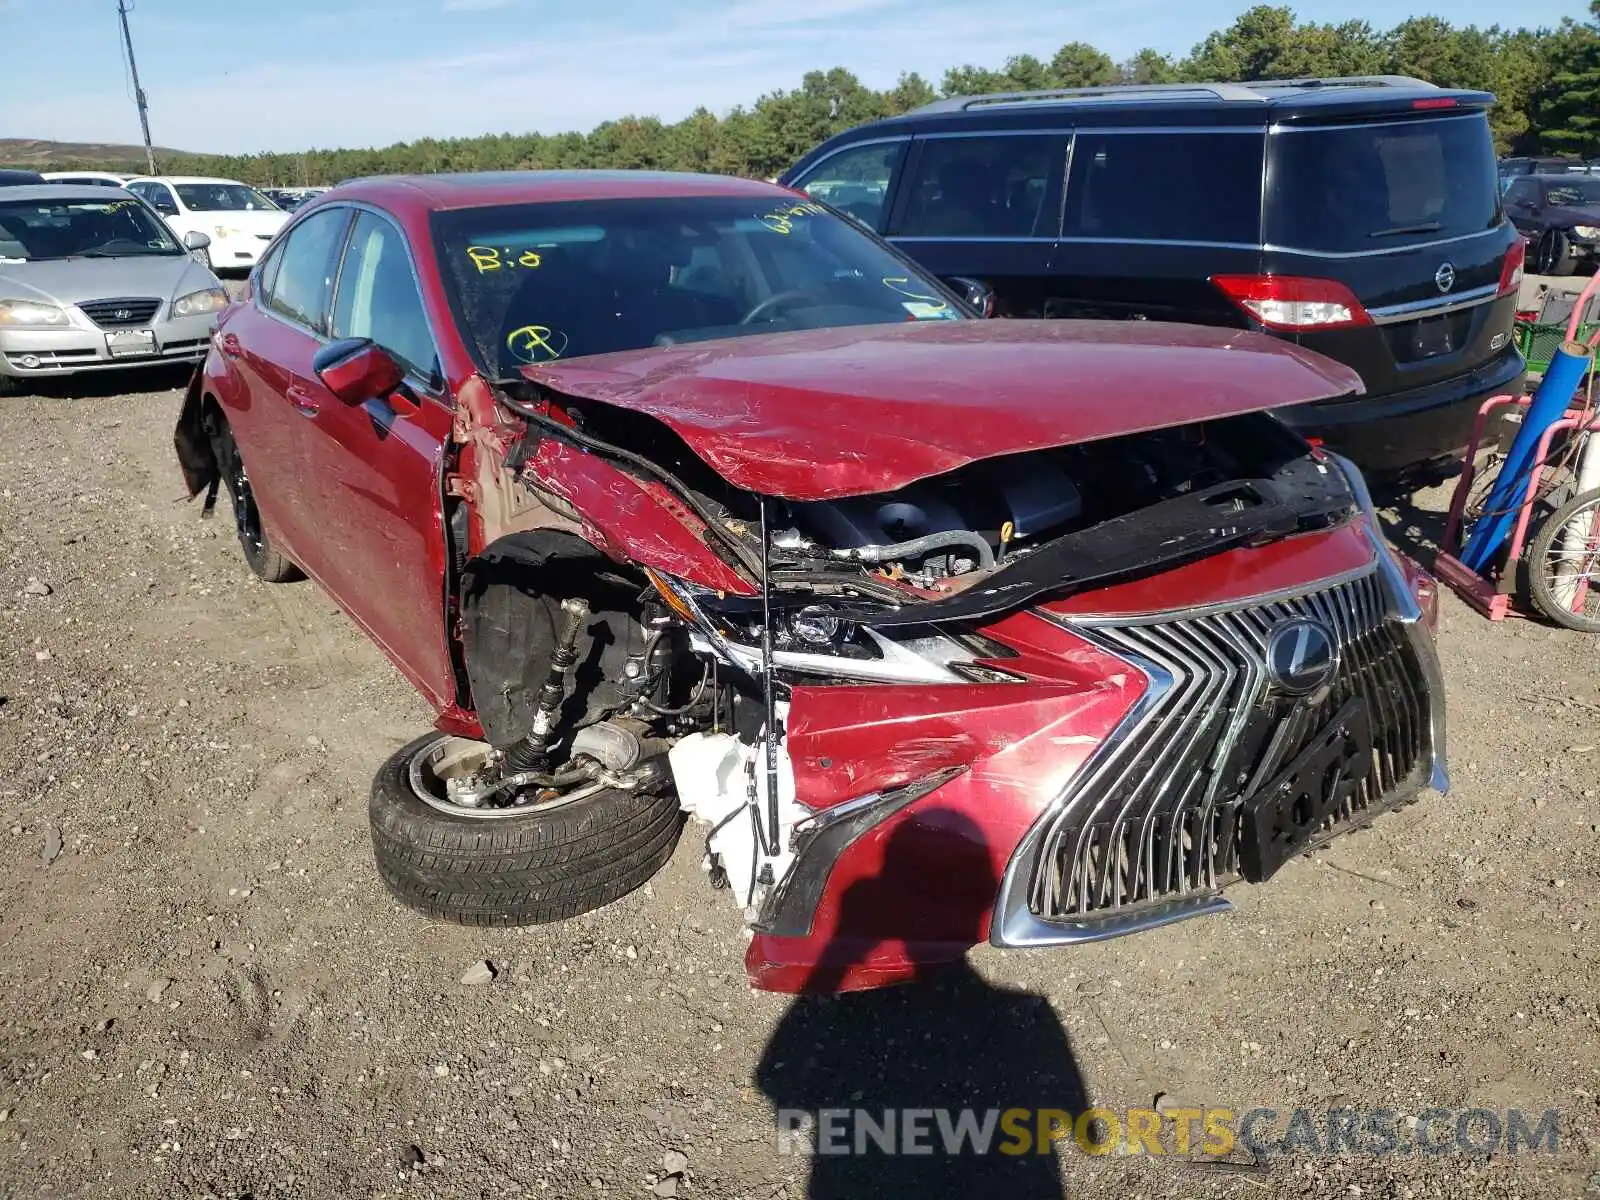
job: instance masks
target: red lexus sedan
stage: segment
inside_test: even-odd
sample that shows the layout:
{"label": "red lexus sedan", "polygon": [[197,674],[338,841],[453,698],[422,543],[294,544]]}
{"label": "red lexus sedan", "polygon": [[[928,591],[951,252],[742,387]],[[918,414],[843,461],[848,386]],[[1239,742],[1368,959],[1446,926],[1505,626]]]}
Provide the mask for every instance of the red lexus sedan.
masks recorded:
{"label": "red lexus sedan", "polygon": [[615,901],[664,865],[690,816],[712,885],[729,889],[749,920],[751,982],[775,990],[844,990],[906,980],[986,939],[1001,947],[1071,945],[1226,909],[1225,885],[1267,879],[1288,859],[1447,780],[1431,581],[1384,543],[1358,472],[1291,433],[1263,410],[1356,393],[1352,372],[1282,340],[1184,324],[981,320],[982,289],[958,295],[831,208],[758,181],[643,173],[526,173],[356,180],[299,209],[221,320],[185,402],[175,441],[191,494],[228,492],[248,565],[268,582],[308,575],[328,591],[438,709],[437,729],[398,751],[376,776],[369,806],[378,870],[396,897],[431,915],[484,926],[557,920]]}

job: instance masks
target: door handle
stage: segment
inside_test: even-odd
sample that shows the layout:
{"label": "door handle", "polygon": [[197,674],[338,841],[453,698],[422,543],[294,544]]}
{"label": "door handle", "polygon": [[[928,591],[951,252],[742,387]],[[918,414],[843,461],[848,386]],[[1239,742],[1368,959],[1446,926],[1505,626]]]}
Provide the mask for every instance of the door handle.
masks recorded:
{"label": "door handle", "polygon": [[218,344],[221,351],[229,357],[236,358],[243,356],[242,346],[237,336],[232,333],[225,333],[219,337]]}
{"label": "door handle", "polygon": [[307,389],[297,384],[290,384],[286,390],[286,397],[295,408],[304,415],[313,416],[317,414],[320,408],[320,403],[314,394]]}

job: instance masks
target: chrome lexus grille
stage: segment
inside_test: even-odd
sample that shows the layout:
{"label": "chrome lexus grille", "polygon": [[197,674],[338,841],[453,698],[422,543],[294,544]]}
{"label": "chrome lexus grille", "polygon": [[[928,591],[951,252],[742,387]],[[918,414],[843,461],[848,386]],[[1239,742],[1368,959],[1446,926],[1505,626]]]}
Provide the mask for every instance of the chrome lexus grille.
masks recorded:
{"label": "chrome lexus grille", "polygon": [[[1320,738],[1357,697],[1365,703],[1371,734],[1371,766],[1356,762],[1349,794],[1319,825],[1324,832],[1385,806],[1424,769],[1429,753],[1429,695],[1423,671],[1403,626],[1393,620],[1378,572],[1303,596],[1204,614],[1074,628],[1145,671],[1152,683],[1123,740],[1104,747],[1050,821],[1035,866],[1028,906],[1043,919],[1084,919],[1143,903],[1175,900],[1212,890],[1244,873],[1240,852],[1245,804],[1283,765]],[[1308,697],[1289,695],[1269,678],[1266,653],[1269,631],[1295,617],[1320,621],[1338,637],[1339,663],[1327,686]]]}
{"label": "chrome lexus grille", "polygon": [[159,298],[113,298],[80,302],[78,306],[89,318],[102,328],[117,328],[148,325],[160,304]]}

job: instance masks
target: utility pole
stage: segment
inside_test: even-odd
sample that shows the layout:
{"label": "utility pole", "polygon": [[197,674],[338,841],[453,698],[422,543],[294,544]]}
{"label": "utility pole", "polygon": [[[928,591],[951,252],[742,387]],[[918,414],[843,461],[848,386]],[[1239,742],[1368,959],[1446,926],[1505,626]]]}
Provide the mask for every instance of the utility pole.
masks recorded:
{"label": "utility pole", "polygon": [[127,16],[131,10],[130,0],[118,0],[118,10],[123,38],[142,130],[149,174],[154,176],[157,172],[149,126],[147,99],[139,81]]}

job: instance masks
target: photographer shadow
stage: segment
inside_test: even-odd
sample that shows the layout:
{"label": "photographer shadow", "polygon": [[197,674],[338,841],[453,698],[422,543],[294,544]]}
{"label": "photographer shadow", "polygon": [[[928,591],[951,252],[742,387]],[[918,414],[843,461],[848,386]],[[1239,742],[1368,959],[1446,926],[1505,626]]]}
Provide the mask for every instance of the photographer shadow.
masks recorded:
{"label": "photographer shadow", "polygon": [[[913,984],[833,995],[863,961],[863,942],[847,946],[832,942],[769,1040],[757,1071],[757,1083],[779,1111],[780,1131],[802,1111],[810,1122],[810,1177],[805,1195],[815,1200],[885,1200],[1001,1196],[1009,1200],[1057,1200],[1064,1196],[1059,1153],[1070,1152],[1071,1136],[1038,1138],[1041,1119],[1069,1122],[1087,1107],[1082,1079],[1065,1031],[1044,996],[990,984],[965,961],[920,971]],[[990,897],[999,887],[979,830],[960,813],[927,813],[961,850],[953,859],[930,865],[908,822],[897,827],[887,844],[880,873],[851,885],[842,898],[838,929],[870,930],[941,880],[961,880],[962,890],[986,877]],[[966,943],[981,941],[981,914],[974,917]]]}

